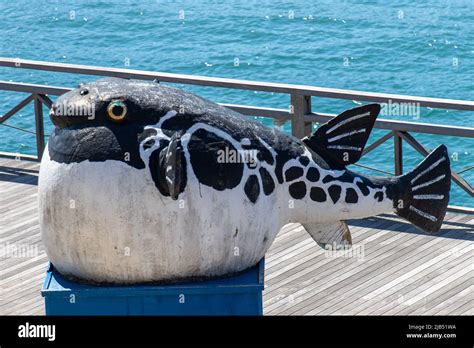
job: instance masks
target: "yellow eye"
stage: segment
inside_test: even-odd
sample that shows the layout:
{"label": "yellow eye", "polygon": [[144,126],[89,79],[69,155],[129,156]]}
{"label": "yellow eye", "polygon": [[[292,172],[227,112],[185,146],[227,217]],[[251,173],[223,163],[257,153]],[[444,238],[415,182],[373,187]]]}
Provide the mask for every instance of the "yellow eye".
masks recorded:
{"label": "yellow eye", "polygon": [[127,107],[125,103],[121,101],[114,101],[109,104],[107,108],[107,112],[109,119],[115,122],[121,122],[124,120],[127,113]]}

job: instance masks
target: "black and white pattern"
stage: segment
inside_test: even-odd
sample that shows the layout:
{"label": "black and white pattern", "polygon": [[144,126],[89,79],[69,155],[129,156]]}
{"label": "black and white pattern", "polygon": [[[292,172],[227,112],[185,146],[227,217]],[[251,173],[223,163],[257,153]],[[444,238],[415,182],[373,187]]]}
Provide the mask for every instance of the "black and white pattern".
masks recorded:
{"label": "black and white pattern", "polygon": [[[310,137],[300,140],[251,120],[231,110],[182,90],[151,82],[115,79],[104,79],[82,86],[90,91],[84,95],[79,88],[59,97],[49,114],[56,127],[50,138],[41,166],[40,181],[40,217],[43,236],[49,257],[59,271],[85,279],[102,282],[174,281],[181,279],[219,276],[241,271],[257,263],[265,254],[281,227],[290,222],[301,222],[317,243],[351,244],[351,236],[345,220],[394,211],[424,230],[435,231],[440,228],[449,198],[450,172],[446,147],[440,146],[414,170],[401,177],[383,178],[364,176],[346,169],[360,158],[380,108],[377,104],[366,105],[346,111],[322,126]],[[92,120],[71,116],[63,117],[55,113],[56,103],[87,104],[97,111]],[[110,104],[119,101],[128,111],[119,124],[107,115]],[[130,248],[130,257],[122,257],[122,248]],[[71,200],[77,203],[75,210],[68,208]]]}

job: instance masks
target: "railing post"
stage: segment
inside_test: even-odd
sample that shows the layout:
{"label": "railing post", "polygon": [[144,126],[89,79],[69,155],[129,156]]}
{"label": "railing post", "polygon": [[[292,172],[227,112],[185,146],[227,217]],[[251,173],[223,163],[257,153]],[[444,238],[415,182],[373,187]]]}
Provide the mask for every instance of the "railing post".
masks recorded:
{"label": "railing post", "polygon": [[41,161],[45,144],[44,143],[44,132],[43,113],[42,104],[37,95],[35,93],[34,102],[35,118],[36,132],[37,154],[38,160]]}
{"label": "railing post", "polygon": [[304,115],[310,113],[311,113],[311,96],[307,96],[298,94],[291,94],[291,117],[292,135],[300,139],[311,134],[312,126],[312,122],[304,122]]}
{"label": "railing post", "polygon": [[403,160],[402,143],[402,139],[399,135],[398,132],[394,132],[394,167],[395,175],[398,176],[403,174]]}

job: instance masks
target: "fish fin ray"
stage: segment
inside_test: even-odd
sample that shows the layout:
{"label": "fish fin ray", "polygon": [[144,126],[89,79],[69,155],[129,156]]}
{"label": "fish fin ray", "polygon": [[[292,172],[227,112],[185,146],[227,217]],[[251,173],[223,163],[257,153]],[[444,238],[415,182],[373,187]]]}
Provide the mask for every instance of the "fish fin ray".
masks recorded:
{"label": "fish fin ray", "polygon": [[451,173],[449,156],[445,145],[440,145],[433,151],[413,170],[400,177],[395,187],[395,192],[394,207],[397,214],[423,230],[431,233],[436,232],[440,229],[446,212],[449,199],[449,194],[451,183]]}
{"label": "fish fin ray", "polygon": [[180,193],[182,193],[186,184],[185,158],[181,140],[181,133],[177,132],[176,131],[170,139],[169,145],[160,152],[160,167],[162,186],[166,187],[170,196],[173,200],[177,200]]}
{"label": "fish fin ray", "polygon": [[306,223],[302,224],[303,226],[313,239],[319,245],[325,249],[344,249],[350,247],[352,244],[352,239],[349,228],[346,222],[342,221],[339,221],[331,223]]}
{"label": "fish fin ray", "polygon": [[343,169],[348,165],[356,163],[360,158],[380,110],[380,104],[368,104],[362,106],[347,110],[337,116],[319,127],[314,134],[303,139],[304,144],[319,155],[334,169]]}

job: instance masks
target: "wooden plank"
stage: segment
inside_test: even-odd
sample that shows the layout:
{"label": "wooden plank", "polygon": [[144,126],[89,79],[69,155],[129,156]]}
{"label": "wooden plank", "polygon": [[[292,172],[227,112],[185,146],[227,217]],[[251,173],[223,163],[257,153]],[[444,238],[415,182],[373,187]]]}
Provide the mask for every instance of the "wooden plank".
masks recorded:
{"label": "wooden plank", "polygon": [[[431,269],[428,269],[426,273],[419,273],[424,270],[425,265],[420,266],[413,270],[414,274],[418,272],[417,277],[419,277],[429,284],[433,286],[439,285],[441,287],[447,283],[455,280],[469,272],[469,270],[466,266],[466,261],[469,257],[458,258],[454,257],[448,250],[446,253],[440,255],[440,259],[432,259]],[[408,306],[412,297],[413,297],[413,292],[417,293],[418,289],[404,288],[402,282],[401,286],[396,288],[401,296],[399,301],[389,301],[381,306],[377,302],[378,306],[372,306],[366,310],[358,313],[360,314],[371,315],[392,314],[392,309],[399,306]],[[432,271],[437,269],[438,266],[445,274],[438,275],[433,273],[433,279],[430,279],[430,270]],[[422,289],[420,289],[419,297],[414,297],[421,299],[423,296]],[[415,280],[420,278],[413,277]],[[450,273],[454,271],[454,275]]]}
{"label": "wooden plank", "polygon": [[[324,270],[324,265],[328,264],[334,260],[332,260],[327,258],[326,252],[312,241],[311,248],[300,254],[291,255],[286,262],[283,262],[281,266],[274,270],[270,266],[269,270],[267,283],[267,289],[265,293],[265,299],[270,298],[277,292],[281,291],[283,286],[297,279],[299,279],[306,274],[311,274],[310,272],[315,269]],[[333,267],[337,267],[337,263],[333,263]]]}
{"label": "wooden plank", "polygon": [[[472,315],[473,312],[473,308],[474,304],[471,295],[471,298],[464,299],[464,304],[460,305],[458,308],[454,309],[450,309],[449,314],[450,315]],[[472,293],[472,288],[471,291]]]}
{"label": "wooden plank", "polygon": [[[294,229],[291,234],[287,234],[284,239],[279,236],[275,240],[266,256],[267,269],[274,267],[281,262],[280,256],[285,255],[297,249],[303,252],[305,250],[315,245],[314,239],[307,237],[309,236],[303,226],[297,224],[298,228]],[[351,226],[350,229],[354,242],[359,234],[358,232],[364,228],[357,226]],[[379,219],[371,219],[374,220],[369,222],[371,227],[384,222]],[[284,243],[281,241],[284,240]]]}
{"label": "wooden plank", "polygon": [[[359,236],[366,238],[372,234],[377,232],[371,227],[376,226],[391,225],[395,224],[392,222],[388,222],[384,220],[379,219],[375,221],[378,223],[370,224],[370,227],[362,228],[354,227],[350,226],[352,236],[353,238],[353,242],[356,244],[360,243]],[[272,246],[268,253],[270,260],[266,262],[268,266],[268,271],[276,264],[278,264],[276,257],[275,249]],[[314,248],[313,251],[320,251],[321,249],[312,239],[306,232],[301,234],[301,240],[306,240],[309,245],[315,246],[315,250]],[[275,274],[272,271],[272,276],[269,276],[267,280],[271,280]],[[286,248],[290,249],[291,240],[290,244],[285,246]],[[294,264],[289,266],[295,266]],[[298,241],[300,240],[298,237]]]}
{"label": "wooden plank", "polygon": [[[418,268],[410,272],[406,273],[402,277],[395,279],[389,283],[388,282],[385,286],[378,289],[377,292],[374,292],[373,295],[374,296],[387,290],[391,288],[404,279],[407,279],[411,277],[416,272],[424,267],[429,267],[427,266],[441,259],[435,258],[434,258],[429,262],[431,263],[426,263],[422,265]],[[427,243],[422,246],[418,249],[414,251],[419,257],[421,257],[420,252],[422,249],[428,252],[432,251],[427,249],[427,245],[431,246],[434,242],[439,245],[438,241],[434,238],[432,238],[431,243]],[[446,254],[452,253],[449,249]]]}
{"label": "wooden plank", "polygon": [[11,301],[22,297],[32,293],[32,292],[36,293],[41,297],[40,290],[41,292],[42,284],[46,273],[41,273],[30,279],[26,284],[25,284],[20,287],[15,287],[5,288],[4,291],[7,295],[2,297],[0,305],[0,313],[7,308],[11,306]]}
{"label": "wooden plank", "polygon": [[[469,260],[465,257],[463,258],[457,258],[443,265],[439,265],[435,272],[432,272],[420,277],[418,281],[401,290],[402,295],[397,305],[389,304],[379,309],[384,315],[399,315],[398,313],[410,311],[413,306],[418,303],[422,305],[418,309],[422,313],[430,295],[437,290],[442,289],[450,289],[457,281],[459,282],[464,281],[470,271],[466,264]],[[427,287],[431,291],[424,291]],[[416,285],[421,285],[419,290]]]}
{"label": "wooden plank", "polygon": [[21,281],[17,281],[10,286],[4,288],[4,293],[1,299],[2,299],[3,303],[0,303],[0,307],[8,305],[8,300],[15,297],[19,297],[22,291],[27,291],[32,288],[37,288],[40,283],[40,287],[44,279],[46,272],[37,272],[36,274]]}
{"label": "wooden plank", "polygon": [[[351,312],[356,312],[371,306],[369,303],[364,297],[369,293],[376,290],[386,282],[386,277],[394,272],[400,273],[410,270],[410,265],[412,266],[413,260],[421,262],[430,258],[430,252],[433,257],[439,253],[452,247],[447,241],[443,243],[436,239],[431,240],[433,241],[428,242],[420,248],[415,251],[415,255],[411,254],[406,254],[406,257],[398,257],[395,261],[390,264],[394,266],[384,270],[380,270],[368,281],[363,283],[359,286],[353,287],[352,290],[347,291],[347,293],[356,292],[353,298],[350,298],[346,301],[340,301],[340,307],[344,306],[344,310]],[[456,232],[452,231],[450,235],[454,235]],[[335,310],[341,309],[336,306]],[[386,296],[389,293],[385,292]],[[446,234],[445,234],[445,236],[451,236]]]}
{"label": "wooden plank", "polygon": [[[312,305],[315,309],[308,312],[308,314],[324,314],[322,315],[341,313],[353,314],[357,313],[365,308],[371,308],[379,302],[384,301],[392,296],[398,297],[402,292],[400,288],[394,287],[375,296],[369,297],[373,290],[387,283],[393,277],[398,277],[414,269],[414,261],[417,261],[417,257],[412,253],[408,253],[402,257],[391,260],[388,263],[377,269],[375,273],[370,277],[364,278],[359,282],[351,282],[350,284],[342,283],[342,286],[336,287],[330,289],[331,299],[322,303]],[[422,262],[428,261],[439,254],[442,250],[436,250],[436,252],[431,251],[432,254],[425,252],[423,256],[419,256]],[[415,278],[410,278],[410,281],[415,281]]]}
{"label": "wooden plank", "polygon": [[442,303],[464,289],[469,287],[471,283],[471,278],[465,279],[459,278],[450,282],[417,302],[406,308],[402,308],[393,315],[413,315],[417,313],[424,313],[430,309]]}
{"label": "wooden plank", "polygon": [[4,279],[21,274],[22,271],[25,271],[36,265],[44,265],[44,264],[47,260],[47,259],[46,255],[38,255],[38,256],[31,258],[28,259],[24,261],[20,261],[14,266],[9,268],[8,270],[2,271],[2,276]]}
{"label": "wooden plank", "polygon": [[[344,264],[346,260],[342,258],[338,260],[336,259],[327,258],[323,250],[320,254],[320,257],[312,259],[310,258],[308,262],[302,265],[302,267],[294,267],[293,265],[289,265],[282,271],[286,271],[292,269],[296,272],[292,277],[290,274],[283,274],[283,272],[279,272],[281,282],[277,282],[275,285],[272,281],[273,276],[269,274],[268,279],[269,277],[270,281],[266,283],[274,286],[274,291],[278,291],[278,288],[282,285],[283,281],[285,283],[291,280],[305,281],[306,279],[305,275],[311,276],[313,271],[317,270],[318,274],[324,274],[322,273],[328,269],[326,268],[331,268],[331,272],[334,272],[338,265]],[[359,235],[355,234],[354,242],[357,244],[361,244],[363,242],[357,242],[357,236]],[[391,221],[385,221],[385,225],[389,225],[390,227]],[[361,229],[361,233],[365,232],[366,236],[368,233]],[[271,289],[266,295],[270,295]],[[326,264],[331,264],[327,266],[329,267],[325,267]],[[377,232],[376,231],[370,231],[373,233]],[[295,262],[296,265],[299,262]]]}
{"label": "wooden plank", "polygon": [[4,235],[8,233],[11,233],[23,228],[28,228],[32,226],[38,225],[38,218],[37,214],[32,216],[24,219],[25,220],[20,221],[15,224],[12,224],[6,227],[2,228],[1,232],[1,235]]}
{"label": "wooden plank", "polygon": [[11,302],[9,307],[5,309],[4,315],[12,315],[14,314],[21,309],[27,309],[34,308],[41,300],[42,302],[41,296],[36,292],[31,292],[23,297],[18,299]]}
{"label": "wooden plank", "polygon": [[[361,278],[357,280],[351,282],[349,287],[344,287],[340,289],[334,288],[330,288],[329,292],[333,295],[339,300],[334,302],[347,306],[353,304],[357,297],[351,298],[347,298],[347,301],[342,300],[340,296],[349,294],[353,291],[355,295],[361,294],[359,293],[376,278],[377,281],[380,276],[383,276],[384,272],[380,272],[386,269],[390,269],[391,264],[389,259],[389,262],[382,265],[383,269],[379,267],[379,268],[375,270],[376,274],[370,274],[370,279]],[[409,253],[404,253],[405,249],[401,243],[400,248],[397,252],[397,258],[392,260],[395,260],[395,264],[397,264],[399,259],[400,263],[401,262],[414,256]],[[436,245],[437,241],[432,241],[431,243],[421,246],[424,248],[428,248],[432,245]],[[367,257],[367,262],[374,262],[370,258],[370,250]],[[394,241],[396,240],[396,233],[394,238],[390,238]],[[329,304],[331,304],[330,301],[325,301]],[[364,300],[364,304],[368,302]],[[361,284],[358,287],[357,284]],[[361,277],[360,273],[358,276]],[[351,310],[349,309],[345,308],[347,310]]]}
{"label": "wooden plank", "polygon": [[40,225],[36,224],[27,228],[18,229],[12,233],[7,234],[5,233],[1,233],[0,243],[6,243],[11,243],[17,241],[19,241],[32,235],[39,235],[40,233],[39,226]]}
{"label": "wooden plank", "polygon": [[41,315],[45,315],[44,300],[45,299],[41,298],[36,305],[32,306],[27,308],[21,309],[17,312],[17,315],[33,315],[37,316]]}
{"label": "wooden plank", "polygon": [[[316,296],[320,292],[331,285],[331,282],[335,279],[340,281],[341,276],[334,275],[334,271],[332,268],[332,275],[328,271],[324,276],[324,283],[322,286],[321,284],[314,286],[314,283],[318,284],[318,276],[302,281],[300,278],[301,284],[304,288],[292,296],[298,300],[293,302],[301,302],[312,296]],[[351,272],[351,278],[355,279],[360,279],[361,275],[360,271],[366,272],[369,270],[374,271],[374,266],[364,267],[364,265],[354,268],[353,264],[344,269],[347,272]],[[285,306],[275,311],[275,314],[287,308],[286,314],[290,314],[297,309],[304,306],[299,303],[292,303],[291,306]],[[383,260],[387,260],[387,252],[389,257],[393,254],[398,256],[400,255],[384,248],[378,250],[381,250],[383,254],[383,258],[380,251],[377,256]],[[418,239],[420,245],[424,244],[423,235],[415,237],[408,237]],[[268,306],[267,310],[271,310],[279,306]],[[407,245],[406,248],[413,249],[413,242],[412,245]],[[321,268],[319,268],[317,272],[321,272]],[[406,253],[406,250],[402,251]]]}
{"label": "wooden plank", "polygon": [[454,295],[442,303],[438,305],[432,309],[426,312],[427,315],[446,315],[456,313],[456,309],[460,306],[460,302],[463,301],[463,302],[466,301],[472,302],[472,293],[473,289],[472,285],[464,289],[460,292]]}

